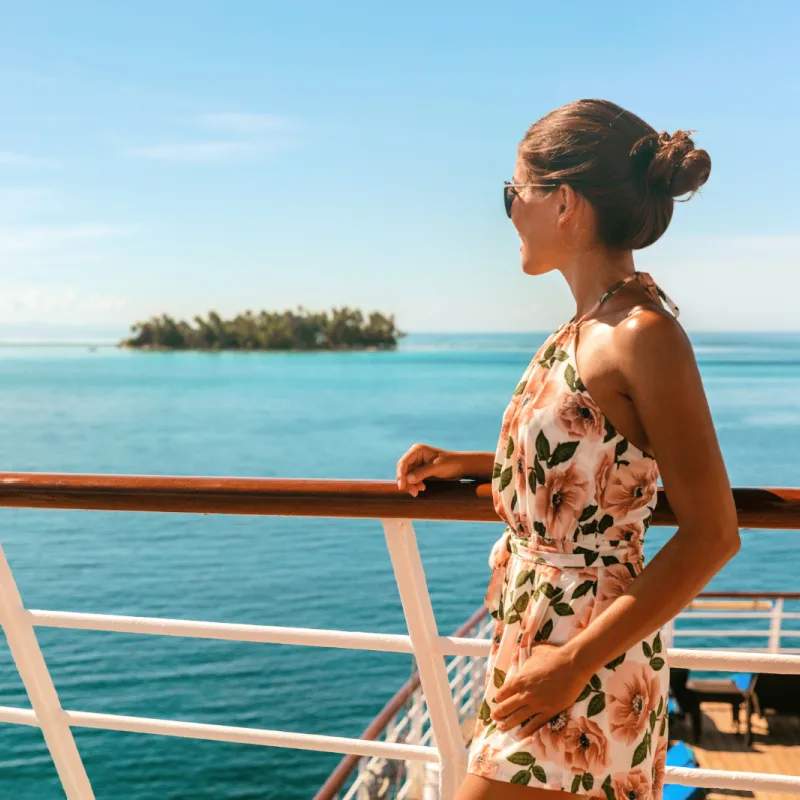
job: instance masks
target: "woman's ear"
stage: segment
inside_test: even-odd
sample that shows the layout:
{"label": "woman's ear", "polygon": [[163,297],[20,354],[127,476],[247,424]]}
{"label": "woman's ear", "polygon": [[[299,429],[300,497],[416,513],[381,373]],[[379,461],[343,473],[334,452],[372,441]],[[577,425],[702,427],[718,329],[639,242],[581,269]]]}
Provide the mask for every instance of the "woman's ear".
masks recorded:
{"label": "woman's ear", "polygon": [[559,186],[557,190],[558,194],[559,217],[565,221],[572,217],[576,212],[579,201],[579,197],[572,187],[565,183]]}
{"label": "woman's ear", "polygon": [[568,224],[576,217],[580,203],[581,197],[567,184],[561,184],[556,191],[556,200],[558,212],[557,226],[562,227]]}

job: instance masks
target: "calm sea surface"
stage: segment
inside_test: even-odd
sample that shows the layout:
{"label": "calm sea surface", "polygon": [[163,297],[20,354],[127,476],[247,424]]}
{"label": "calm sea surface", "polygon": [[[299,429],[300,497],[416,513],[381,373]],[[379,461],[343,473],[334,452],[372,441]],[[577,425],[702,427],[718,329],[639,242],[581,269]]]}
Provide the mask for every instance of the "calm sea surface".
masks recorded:
{"label": "calm sea surface", "polygon": [[[396,458],[415,440],[455,449],[494,450],[502,413],[520,375],[545,335],[416,335],[406,338],[397,352],[324,354],[147,354],[81,347],[0,347],[0,463],[4,470],[373,479],[393,479]],[[402,633],[406,629],[379,522],[366,521],[12,510],[0,509],[0,538],[28,607],[35,608]],[[356,736],[410,672],[410,658],[400,655],[41,629],[40,641],[65,708],[336,735]],[[77,729],[75,735],[98,798],[140,799],[263,798],[292,800],[311,797],[340,758],[334,755]],[[800,486],[800,335],[695,335],[693,340],[733,484]],[[451,632],[480,604],[488,577],[487,554],[502,525],[421,523],[416,527],[441,631]],[[796,590],[800,538],[792,532],[743,532],[743,550],[712,583],[713,589]],[[49,800],[64,797],[38,730],[0,724],[0,799]],[[0,633],[0,705],[29,706]],[[649,558],[672,531],[652,528],[646,552]]]}

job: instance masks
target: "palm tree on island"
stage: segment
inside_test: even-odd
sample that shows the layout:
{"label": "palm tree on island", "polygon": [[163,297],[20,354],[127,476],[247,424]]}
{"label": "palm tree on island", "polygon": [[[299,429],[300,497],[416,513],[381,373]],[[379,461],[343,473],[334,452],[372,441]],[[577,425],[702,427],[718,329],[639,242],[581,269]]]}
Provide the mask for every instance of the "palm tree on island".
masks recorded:
{"label": "palm tree on island", "polygon": [[177,320],[166,314],[136,323],[131,328],[132,336],[120,342],[120,347],[153,350],[205,350],[210,351],[233,350],[348,350],[362,349],[379,350],[396,349],[398,339],[407,334],[395,327],[394,315],[387,316],[379,312],[371,312],[366,322],[361,311],[347,307],[335,308],[330,312],[311,312],[299,305],[296,312],[290,310],[279,312],[262,311],[256,314],[249,310],[230,320],[224,320],[214,311],[209,312],[206,319],[196,315],[192,323]]}

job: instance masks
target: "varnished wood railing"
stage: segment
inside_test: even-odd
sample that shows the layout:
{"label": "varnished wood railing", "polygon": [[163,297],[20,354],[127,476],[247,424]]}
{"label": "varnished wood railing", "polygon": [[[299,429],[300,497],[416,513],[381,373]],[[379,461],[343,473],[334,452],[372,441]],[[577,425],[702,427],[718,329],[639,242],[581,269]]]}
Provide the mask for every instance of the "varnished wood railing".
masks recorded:
{"label": "varnished wood railing", "polygon": [[[286,515],[290,516],[473,521],[497,522],[498,518],[492,505],[490,484],[473,481],[426,481],[427,489],[415,498],[399,490],[393,481],[369,480],[329,480],[190,477],[24,473],[0,473],[0,507],[9,507],[250,515]],[[734,494],[741,528],[778,529],[800,529],[800,488],[736,488]],[[660,489],[653,524],[664,526],[676,525],[676,521],[664,491]]]}

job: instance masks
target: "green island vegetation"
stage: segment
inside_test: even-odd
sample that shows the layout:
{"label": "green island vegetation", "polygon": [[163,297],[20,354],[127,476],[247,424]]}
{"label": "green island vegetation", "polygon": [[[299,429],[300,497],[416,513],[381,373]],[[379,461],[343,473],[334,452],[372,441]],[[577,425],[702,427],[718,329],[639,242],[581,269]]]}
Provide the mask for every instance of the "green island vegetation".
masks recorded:
{"label": "green island vegetation", "polygon": [[214,310],[208,313],[207,320],[197,315],[192,324],[174,319],[166,314],[136,323],[131,328],[132,336],[120,342],[120,347],[153,350],[205,350],[209,351],[232,350],[320,350],[395,349],[398,339],[407,334],[396,328],[393,315],[371,312],[366,322],[361,311],[347,307],[335,308],[330,312],[310,312],[301,305],[294,311],[252,313],[247,311],[231,320],[223,320]]}

